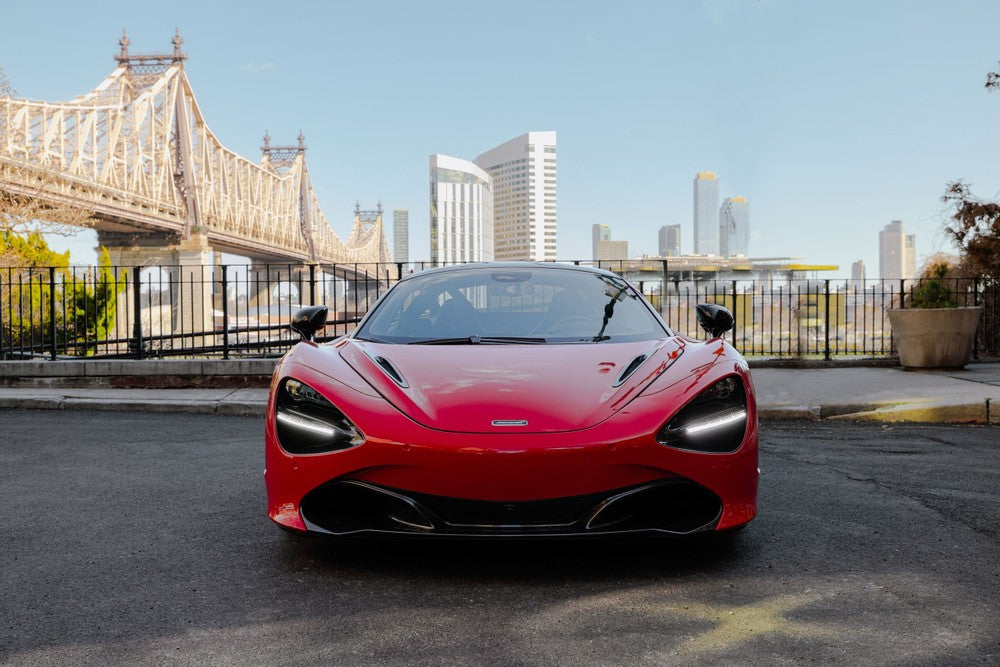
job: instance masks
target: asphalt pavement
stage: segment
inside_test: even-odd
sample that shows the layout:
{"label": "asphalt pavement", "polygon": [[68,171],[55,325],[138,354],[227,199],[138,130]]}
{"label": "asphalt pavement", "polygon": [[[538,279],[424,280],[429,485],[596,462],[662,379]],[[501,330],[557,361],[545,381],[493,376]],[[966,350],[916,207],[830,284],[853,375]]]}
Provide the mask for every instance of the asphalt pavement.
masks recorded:
{"label": "asphalt pavement", "polygon": [[[752,372],[761,416],[766,419],[838,419],[917,422],[1000,423],[1000,363],[973,363],[963,370],[947,371],[913,371],[892,367],[755,368]],[[59,387],[39,382],[34,386],[0,386],[0,408],[35,409],[146,411],[263,416],[268,392],[263,388],[117,388],[86,386]],[[150,378],[168,362],[160,362],[142,370]],[[59,370],[60,364],[74,362],[55,362],[48,366],[41,362],[33,365]],[[117,362],[124,366],[148,362]],[[137,372],[119,369],[119,373]]]}
{"label": "asphalt pavement", "polygon": [[997,664],[1000,660],[1000,464],[997,427],[783,421],[762,422],[760,516],[732,542],[635,540],[605,542],[333,541],[296,539],[281,532],[264,517],[262,427],[258,417],[127,412],[0,410],[0,513],[4,535],[0,552],[0,663],[13,665],[84,664],[503,664],[507,665],[656,664]]}

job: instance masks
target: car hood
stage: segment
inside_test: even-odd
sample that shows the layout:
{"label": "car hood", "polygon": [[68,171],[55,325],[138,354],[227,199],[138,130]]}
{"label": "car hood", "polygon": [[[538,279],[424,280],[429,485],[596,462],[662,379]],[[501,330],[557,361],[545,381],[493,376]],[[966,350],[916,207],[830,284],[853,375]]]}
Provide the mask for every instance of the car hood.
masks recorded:
{"label": "car hood", "polygon": [[603,421],[623,407],[680,356],[683,344],[674,338],[630,343],[510,345],[506,344],[436,345],[404,345],[380,344],[354,339],[339,348],[342,358],[395,407],[422,425],[444,431],[489,433],[502,432],[556,432],[583,429]]}

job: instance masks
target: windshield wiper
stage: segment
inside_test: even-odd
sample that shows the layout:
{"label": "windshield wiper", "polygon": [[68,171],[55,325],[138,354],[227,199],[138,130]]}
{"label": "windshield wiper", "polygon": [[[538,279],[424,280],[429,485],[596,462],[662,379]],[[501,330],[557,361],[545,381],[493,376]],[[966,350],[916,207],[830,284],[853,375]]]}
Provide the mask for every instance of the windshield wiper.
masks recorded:
{"label": "windshield wiper", "polygon": [[387,343],[391,343],[393,341],[383,339],[373,336],[355,336],[355,339],[367,342],[378,343],[383,344]]}
{"label": "windshield wiper", "polygon": [[604,315],[601,328],[597,334],[592,340],[594,342],[599,342],[610,339],[604,333],[610,320],[614,314],[614,308],[617,302],[627,287],[627,285],[623,285],[612,297],[608,304],[604,305]]}
{"label": "windshield wiper", "polygon": [[433,339],[414,341],[408,344],[425,345],[450,345],[473,344],[543,344],[547,342],[545,338],[537,337],[493,336],[474,336]]}

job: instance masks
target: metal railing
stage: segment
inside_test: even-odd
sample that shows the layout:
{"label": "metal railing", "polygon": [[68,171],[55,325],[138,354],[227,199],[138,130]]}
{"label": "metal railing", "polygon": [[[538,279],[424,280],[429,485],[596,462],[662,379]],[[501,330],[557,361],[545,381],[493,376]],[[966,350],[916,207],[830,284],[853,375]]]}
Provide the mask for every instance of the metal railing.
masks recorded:
{"label": "metal railing", "polygon": [[[326,304],[330,311],[324,340],[350,332],[379,297],[405,274],[431,267],[431,263],[391,264],[309,264],[58,268],[54,267],[0,268],[0,359],[51,358],[247,357],[280,355],[299,339],[288,327],[293,313],[304,305]],[[896,353],[887,310],[909,306],[920,281],[770,279],[762,280],[701,280],[686,274],[652,270],[632,260],[625,262],[602,262],[600,266],[623,274],[645,295],[675,332],[695,338],[705,337],[697,324],[694,305],[705,302],[723,304],[733,312],[737,325],[727,336],[745,356],[826,359],[895,357]],[[983,306],[973,358],[1000,358],[1000,285],[980,280],[946,280],[959,306]]]}

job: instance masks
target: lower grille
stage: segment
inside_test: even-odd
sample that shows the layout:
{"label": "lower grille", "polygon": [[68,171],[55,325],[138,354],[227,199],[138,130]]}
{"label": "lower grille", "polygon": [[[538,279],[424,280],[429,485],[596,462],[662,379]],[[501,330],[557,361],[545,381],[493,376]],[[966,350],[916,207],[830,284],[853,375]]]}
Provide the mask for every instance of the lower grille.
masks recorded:
{"label": "lower grille", "polygon": [[713,529],[721,515],[722,505],[718,497],[706,488],[684,479],[668,479],[631,487],[577,496],[540,500],[503,502],[456,498],[411,492],[348,479],[330,482],[311,491],[301,502],[302,515],[310,530],[341,535],[364,532],[469,535],[571,535],[652,532],[681,535]]}

